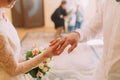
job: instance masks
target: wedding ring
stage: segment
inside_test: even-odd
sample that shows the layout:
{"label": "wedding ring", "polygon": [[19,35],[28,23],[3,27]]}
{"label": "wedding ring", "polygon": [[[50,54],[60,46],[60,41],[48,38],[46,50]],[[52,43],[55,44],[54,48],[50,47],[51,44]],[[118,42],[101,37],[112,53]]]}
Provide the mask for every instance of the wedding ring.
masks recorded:
{"label": "wedding ring", "polygon": [[57,38],[57,40],[61,40],[61,38]]}

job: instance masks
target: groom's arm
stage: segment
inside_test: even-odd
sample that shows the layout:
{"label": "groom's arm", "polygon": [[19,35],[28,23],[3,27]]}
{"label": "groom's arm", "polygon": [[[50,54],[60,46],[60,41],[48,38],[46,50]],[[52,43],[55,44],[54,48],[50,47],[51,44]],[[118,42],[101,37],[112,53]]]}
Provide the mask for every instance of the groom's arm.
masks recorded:
{"label": "groom's arm", "polygon": [[102,23],[103,25],[102,21],[103,23],[102,18],[103,18],[101,12],[96,12],[95,16],[87,23],[83,23],[82,28],[75,31],[76,32],[78,32],[80,36],[80,41],[83,42],[87,41],[92,38],[96,36],[97,33],[101,31],[102,27]]}
{"label": "groom's arm", "polygon": [[96,36],[96,35],[100,30],[101,32],[101,30],[103,26],[103,19],[104,17],[103,16],[105,7],[106,1],[98,1],[97,4],[98,2],[97,7],[97,9],[94,16],[93,17],[89,22],[84,22],[82,26],[82,29],[79,29],[75,31],[78,32],[80,35],[80,41],[86,41]]}

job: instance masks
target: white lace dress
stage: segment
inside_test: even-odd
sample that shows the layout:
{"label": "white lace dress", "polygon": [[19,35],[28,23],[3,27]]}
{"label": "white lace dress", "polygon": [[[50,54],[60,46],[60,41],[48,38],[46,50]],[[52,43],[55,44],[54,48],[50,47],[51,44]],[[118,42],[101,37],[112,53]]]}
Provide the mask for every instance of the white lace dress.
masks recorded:
{"label": "white lace dress", "polygon": [[[10,22],[5,16],[3,10],[0,9],[0,35],[2,32],[3,35],[7,35],[7,36],[12,42],[13,43],[15,44],[15,48],[16,46],[14,53],[15,51],[14,56],[16,60],[17,61],[18,61],[20,56],[19,57],[20,51],[20,47],[21,49],[20,45],[20,41],[18,37],[17,33],[14,27]],[[23,76],[21,78],[21,74],[20,76],[15,76],[13,77],[11,76],[1,68],[1,64],[0,66],[0,80],[25,80]],[[1,47],[0,49],[1,51]]]}

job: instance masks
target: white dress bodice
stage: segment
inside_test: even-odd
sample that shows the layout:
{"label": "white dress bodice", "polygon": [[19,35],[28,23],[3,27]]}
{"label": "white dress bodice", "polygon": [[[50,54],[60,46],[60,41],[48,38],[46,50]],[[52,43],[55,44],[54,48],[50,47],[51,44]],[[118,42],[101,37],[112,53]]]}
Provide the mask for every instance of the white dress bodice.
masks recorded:
{"label": "white dress bodice", "polygon": [[[2,34],[7,36],[12,42],[15,46],[14,56],[16,60],[17,63],[18,61],[20,56],[20,52],[21,48],[20,45],[20,41],[18,37],[18,35],[14,27],[7,18],[4,13],[2,9],[0,9],[0,33],[2,33]],[[8,74],[0,67],[0,80],[23,80],[25,79],[20,79],[23,77],[19,77],[22,75],[13,77]]]}

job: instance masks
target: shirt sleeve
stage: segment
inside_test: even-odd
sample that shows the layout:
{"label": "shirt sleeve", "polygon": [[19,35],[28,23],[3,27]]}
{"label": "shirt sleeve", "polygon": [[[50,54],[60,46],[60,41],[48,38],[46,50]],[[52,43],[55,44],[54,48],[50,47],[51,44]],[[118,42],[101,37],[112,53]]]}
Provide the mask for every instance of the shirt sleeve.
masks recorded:
{"label": "shirt sleeve", "polygon": [[97,8],[99,10],[96,12],[94,17],[87,23],[83,23],[82,28],[83,29],[79,29],[75,31],[78,32],[80,35],[80,41],[86,41],[96,36],[97,33],[102,29],[103,19],[102,20],[103,16],[103,8],[101,2]]}

